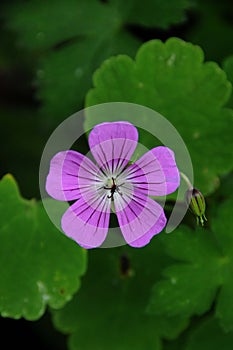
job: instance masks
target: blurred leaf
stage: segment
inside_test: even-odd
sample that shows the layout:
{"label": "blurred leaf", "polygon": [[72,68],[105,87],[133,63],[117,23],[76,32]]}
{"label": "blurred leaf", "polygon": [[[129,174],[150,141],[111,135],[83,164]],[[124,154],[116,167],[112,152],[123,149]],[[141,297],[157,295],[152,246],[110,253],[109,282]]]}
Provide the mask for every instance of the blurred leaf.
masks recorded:
{"label": "blurred leaf", "polygon": [[121,0],[113,0],[106,2],[95,0],[79,0],[57,1],[42,2],[38,0],[32,0],[25,2],[20,2],[5,6],[4,11],[7,27],[18,33],[18,43],[39,56],[36,82],[38,87],[37,97],[42,101],[41,115],[47,118],[47,124],[57,124],[66,117],[83,107],[85,94],[91,86],[91,78],[92,74],[102,61],[112,55],[122,53],[134,56],[140,42],[128,29],[127,25],[132,23],[147,26],[153,26],[166,28],[185,19],[184,10],[190,6],[190,0],[178,0],[174,2],[155,0],[157,1],[147,0],[146,4],[139,1],[130,0],[126,2]]}
{"label": "blurred leaf", "polygon": [[121,10],[123,13],[125,6],[129,7],[127,22],[129,23],[138,24],[142,26],[149,27],[155,27],[159,28],[166,29],[175,24],[184,22],[186,19],[186,15],[185,10],[189,9],[192,5],[192,1],[186,0],[165,1],[157,0],[146,0],[143,4],[141,0],[133,0],[127,1],[127,5],[124,0],[115,0],[116,3],[121,3]]}
{"label": "blurred leaf", "polygon": [[[177,129],[187,146],[193,162],[195,177],[195,186],[201,189],[204,194],[210,193],[218,186],[219,180],[218,176],[231,170],[233,166],[231,154],[233,145],[232,133],[233,117],[233,111],[222,108],[228,99],[231,92],[231,84],[227,81],[225,73],[220,69],[218,65],[212,62],[203,63],[203,53],[200,48],[176,38],[171,38],[164,44],[158,40],[153,40],[142,45],[138,52],[134,61],[127,56],[123,55],[108,59],[95,73],[93,78],[94,86],[87,95],[86,106],[107,102],[119,101],[137,103],[152,108],[167,118]],[[87,116],[86,123],[87,128],[92,124]],[[147,146],[155,147],[154,139]],[[148,128],[152,120],[145,119]],[[100,121],[96,117],[95,124]]]}
{"label": "blurred leaf", "polygon": [[[229,81],[233,84],[233,55],[225,59],[223,63],[223,68],[227,75]],[[230,100],[228,102],[228,106],[233,107],[233,92],[232,92]]]}
{"label": "blurred leaf", "polygon": [[205,321],[200,323],[198,327],[192,331],[186,346],[185,345],[184,350],[205,350],[208,348],[212,350],[220,350],[218,349],[230,350],[232,349],[233,339],[233,332],[225,333],[219,326],[217,322],[214,318],[210,318]]}
{"label": "blurred leaf", "polygon": [[40,50],[48,49],[66,41],[71,40],[80,36],[93,35],[95,31],[99,32],[104,22],[112,27],[113,20],[117,25],[117,17],[111,18],[111,11],[108,6],[97,0],[89,0],[88,2],[84,0],[70,0],[66,1],[58,0],[52,0],[44,3],[38,0],[30,0],[26,2],[16,3],[12,6],[6,6],[6,10],[7,26],[15,30],[19,35],[19,43],[31,49]]}
{"label": "blurred leaf", "polygon": [[178,317],[170,318],[151,316],[144,314],[152,284],[159,276],[161,270],[168,262],[163,252],[161,242],[163,234],[153,239],[149,246],[141,249],[134,249],[129,247],[92,250],[89,254],[89,269],[83,280],[82,287],[77,296],[60,311],[54,311],[53,316],[55,325],[60,331],[71,334],[69,341],[69,349],[93,349],[97,350],[118,349],[126,350],[161,349],[160,340],[161,336],[171,339],[187,326],[187,322]]}
{"label": "blurred leaf", "polygon": [[66,46],[62,49],[49,52],[40,60],[40,66],[37,72],[37,76],[39,87],[38,96],[43,102],[40,112],[41,116],[45,116],[54,121],[59,122],[78,110],[83,106],[85,94],[91,86],[91,76],[95,69],[99,66],[101,62],[109,56],[121,52],[126,52],[129,54],[133,54],[138,46],[138,41],[125,32],[121,33],[116,33],[112,39],[110,32],[108,39],[101,36],[94,38],[89,38],[81,39],[74,43]]}
{"label": "blurred leaf", "polygon": [[39,202],[25,200],[21,198],[16,184],[11,175],[6,175],[0,183],[0,207],[1,219],[0,238],[1,242],[0,249],[0,264],[1,268],[0,279],[0,309],[1,315],[5,317],[18,318],[23,317],[29,320],[35,320],[42,316],[45,310],[47,304],[54,308],[60,308],[65,304],[80,287],[80,276],[84,274],[86,263],[86,251],[60,233],[50,221],[41,203]]}
{"label": "blurred leaf", "polygon": [[109,56],[118,53],[134,54],[139,44],[139,40],[123,29],[122,15],[117,10],[115,5],[102,3],[96,0],[84,1],[86,0],[52,1],[44,3],[36,0],[25,3],[21,3],[6,7],[7,26],[19,33],[19,42],[28,48],[39,53],[39,60],[37,74],[38,96],[42,101],[41,115],[47,118],[47,124],[59,122],[82,107],[85,94],[91,84],[91,75],[101,62]]}
{"label": "blurred leaf", "polygon": [[233,330],[233,313],[232,315],[233,304],[232,300],[233,288],[232,272],[233,266],[232,258],[233,252],[233,223],[230,219],[232,210],[233,199],[229,199],[219,206],[216,217],[212,218],[212,231],[200,229],[192,231],[186,227],[180,227],[174,234],[167,236],[165,243],[168,255],[176,259],[179,263],[169,266],[163,273],[165,279],[160,281],[154,286],[148,310],[153,314],[189,317],[202,314],[208,311],[216,297],[216,315],[224,329],[227,331]]}
{"label": "blurred leaf", "polygon": [[70,0],[66,1],[58,0],[54,0],[44,3],[38,0],[30,0],[23,3],[14,3],[14,6],[6,7],[5,17],[7,18],[7,26],[13,29],[19,33],[19,41],[22,45],[32,49],[47,49],[65,41],[82,36],[95,36],[97,39],[99,33],[104,38],[114,27],[118,31],[122,26],[122,20],[127,23],[131,23],[155,27],[166,28],[176,23],[184,21],[185,17],[185,10],[193,5],[191,0],[176,0],[172,3],[168,0],[164,1],[158,0],[146,0],[145,4],[138,0],[130,0],[126,2],[123,0],[111,0],[106,2],[97,0]]}
{"label": "blurred leaf", "polygon": [[228,0],[224,0],[220,1],[216,0],[195,0],[196,20],[192,28],[184,34],[185,39],[201,46],[204,50],[207,59],[217,61],[221,63],[223,59],[233,53],[233,9],[232,2]]}

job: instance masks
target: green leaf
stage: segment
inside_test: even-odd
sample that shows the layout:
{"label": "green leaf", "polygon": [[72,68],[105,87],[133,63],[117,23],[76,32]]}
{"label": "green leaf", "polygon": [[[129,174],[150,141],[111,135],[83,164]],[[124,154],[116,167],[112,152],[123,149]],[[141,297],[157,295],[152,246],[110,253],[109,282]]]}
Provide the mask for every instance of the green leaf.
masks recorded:
{"label": "green leaf", "polygon": [[197,328],[192,331],[187,342],[187,344],[184,348],[184,350],[205,350],[208,348],[212,350],[217,350],[222,349],[227,350],[232,348],[233,340],[233,332],[226,333],[220,328],[218,324],[214,318],[208,318],[208,319],[200,323]]}
{"label": "green leaf", "polygon": [[[233,55],[224,60],[223,64],[223,68],[227,75],[229,81],[233,84]],[[233,107],[233,93],[232,91],[231,97],[228,103],[228,106]]]}
{"label": "green leaf", "polygon": [[148,309],[150,313],[155,314],[175,316],[183,316],[188,318],[194,315],[199,315],[209,310],[215,299],[216,307],[216,315],[224,329],[227,331],[233,330],[233,315],[231,311],[233,309],[233,305],[231,296],[233,292],[232,270],[233,268],[232,256],[233,252],[233,239],[232,235],[233,223],[230,219],[232,210],[233,199],[229,199],[219,206],[218,212],[211,222],[212,226],[212,231],[200,229],[193,231],[186,227],[182,227],[173,234],[167,236],[165,243],[168,255],[175,259],[179,262],[170,266],[163,272],[165,279],[161,280],[154,286]]}
{"label": "green leaf", "polygon": [[41,203],[33,200],[29,201],[21,198],[15,181],[11,175],[6,175],[0,183],[0,208],[1,218],[0,239],[1,243],[0,248],[0,264],[1,268],[0,279],[0,309],[1,315],[5,317],[18,318],[23,317],[29,320],[35,320],[42,316],[47,305],[56,308],[61,308],[73,295],[80,288],[80,277],[84,274],[86,265],[86,251],[70,240],[59,232],[50,221]]}
{"label": "green leaf", "polygon": [[138,350],[143,348],[150,349],[161,349],[160,337],[173,338],[187,326],[186,320],[178,317],[170,318],[150,316],[145,313],[145,307],[147,303],[151,287],[154,281],[159,278],[161,268],[167,264],[167,259],[163,252],[161,242],[163,234],[153,239],[150,245],[141,249],[134,249],[129,247],[92,250],[89,254],[89,269],[83,280],[82,287],[79,293],[64,308],[53,313],[53,317],[56,328],[63,332],[71,334],[69,341],[70,349],[90,349],[103,350],[107,349]]}
{"label": "green leaf", "polygon": [[[86,106],[115,101],[137,103],[152,108],[167,118],[176,128],[185,142],[192,158],[195,176],[195,187],[200,188],[204,195],[211,192],[219,185],[219,176],[231,170],[233,166],[231,154],[233,140],[231,132],[233,121],[233,111],[223,108],[231,93],[231,84],[226,80],[226,75],[217,64],[210,62],[203,63],[203,51],[198,47],[176,38],[172,38],[163,43],[158,40],[152,40],[142,45],[136,56],[135,61],[124,55],[112,58],[106,61],[102,65],[95,73],[93,78],[94,86],[87,95]],[[87,116],[86,122],[87,130],[93,123]],[[144,118],[148,131],[151,120]],[[151,146],[156,145],[152,139]],[[97,117],[95,123],[99,122]]]}

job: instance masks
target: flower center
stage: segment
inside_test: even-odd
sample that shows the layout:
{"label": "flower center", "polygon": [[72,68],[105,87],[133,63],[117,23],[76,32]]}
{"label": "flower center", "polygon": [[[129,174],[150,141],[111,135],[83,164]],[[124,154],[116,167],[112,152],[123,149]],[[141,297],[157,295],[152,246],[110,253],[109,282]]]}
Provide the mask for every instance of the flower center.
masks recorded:
{"label": "flower center", "polygon": [[107,181],[106,186],[104,186],[104,189],[109,190],[110,190],[110,194],[106,197],[113,200],[114,193],[116,192],[120,194],[122,193],[119,191],[119,187],[116,183],[116,180],[113,176],[110,180],[110,177]]}

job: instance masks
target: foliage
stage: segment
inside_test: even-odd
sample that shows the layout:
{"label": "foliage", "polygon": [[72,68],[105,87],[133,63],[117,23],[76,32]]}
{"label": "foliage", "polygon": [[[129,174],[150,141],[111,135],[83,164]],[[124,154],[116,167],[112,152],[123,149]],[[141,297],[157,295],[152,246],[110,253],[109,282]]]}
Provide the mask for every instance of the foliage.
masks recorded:
{"label": "foliage", "polygon": [[233,287],[231,273],[233,267],[231,258],[233,253],[232,222],[228,219],[232,208],[233,200],[229,199],[221,205],[211,223],[212,230],[205,230],[201,229],[194,231],[184,227],[177,230],[175,235],[167,238],[165,244],[168,255],[176,259],[179,263],[169,266],[163,273],[165,279],[158,282],[153,289],[149,307],[149,312],[163,315],[164,314],[171,316],[181,315],[188,318],[194,315],[199,315],[209,310],[215,299],[216,315],[225,331],[233,331],[233,320],[231,300],[230,296],[233,291]]}
{"label": "foliage", "polygon": [[86,0],[52,1],[44,3],[38,0],[20,3],[13,6],[6,6],[5,10],[9,19],[7,24],[9,28],[16,30],[19,34],[19,43],[39,58],[36,83],[39,87],[37,94],[39,99],[43,101],[41,114],[57,122],[72,113],[81,108],[86,92],[91,86],[91,76],[94,71],[105,58],[118,53],[125,53],[133,55],[140,43],[139,39],[131,34],[127,28],[127,24],[136,24],[166,28],[185,19],[184,9],[190,6],[188,0],[179,0],[171,7],[160,1],[149,1],[146,7],[139,1],[132,1],[113,0],[108,3],[103,3],[96,0]]}
{"label": "foliage", "polygon": [[61,308],[72,296],[77,291],[80,286],[80,277],[85,273],[86,259],[86,251],[76,245],[64,236],[62,236],[49,220],[45,211],[41,203],[38,203],[34,200],[29,201],[21,198],[16,184],[11,175],[6,175],[2,180],[0,184],[0,203],[1,221],[0,238],[1,242],[0,249],[0,264],[2,268],[0,278],[0,311],[2,316],[7,317],[18,318],[23,317],[30,320],[37,319],[43,315],[47,304],[55,308]]}

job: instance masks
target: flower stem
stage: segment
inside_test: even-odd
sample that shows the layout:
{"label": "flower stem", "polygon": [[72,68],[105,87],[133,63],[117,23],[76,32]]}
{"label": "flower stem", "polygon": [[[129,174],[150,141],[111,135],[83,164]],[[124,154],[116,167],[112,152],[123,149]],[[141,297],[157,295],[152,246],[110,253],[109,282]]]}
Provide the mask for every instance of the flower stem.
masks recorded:
{"label": "flower stem", "polygon": [[182,172],[180,172],[180,174],[183,179],[186,183],[188,187],[189,190],[193,190],[193,186],[187,176]]}

